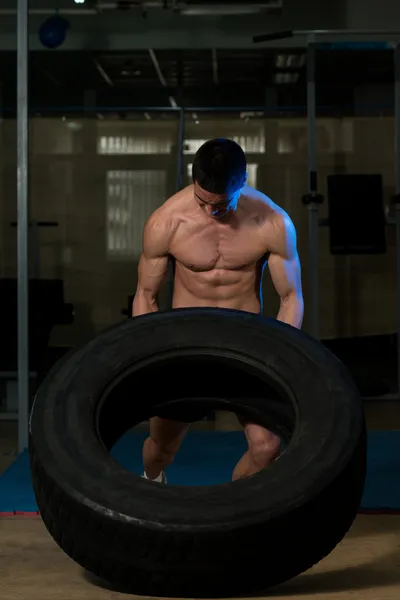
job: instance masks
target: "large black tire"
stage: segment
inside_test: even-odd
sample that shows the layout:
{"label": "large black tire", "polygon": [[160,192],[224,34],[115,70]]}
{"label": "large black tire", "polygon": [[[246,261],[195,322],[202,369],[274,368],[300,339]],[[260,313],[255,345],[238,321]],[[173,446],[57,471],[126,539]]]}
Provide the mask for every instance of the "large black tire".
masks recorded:
{"label": "large black tire", "polygon": [[[123,323],[107,331],[65,359],[52,370],[36,396],[31,416],[30,456],[34,490],[43,521],[58,545],[76,562],[94,574],[127,591],[150,596],[213,597],[254,593],[300,574],[329,554],[345,535],[357,514],[363,492],[366,463],[366,440],[363,407],[357,391],[346,369],[332,354],[306,334],[274,320],[242,312],[207,308],[181,310],[143,316]],[[124,470],[107,451],[129,427],[156,412],[156,404],[187,396],[221,398],[221,406],[243,412],[289,437],[287,448],[278,461],[253,477],[216,486],[188,487],[156,484]],[[166,396],[160,399],[160,388]]]}

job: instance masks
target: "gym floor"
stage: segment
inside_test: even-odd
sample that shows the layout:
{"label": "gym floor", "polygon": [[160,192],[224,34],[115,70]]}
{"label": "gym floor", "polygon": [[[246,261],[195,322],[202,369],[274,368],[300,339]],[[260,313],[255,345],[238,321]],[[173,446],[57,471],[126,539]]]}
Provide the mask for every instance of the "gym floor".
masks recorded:
{"label": "gym floor", "polygon": [[[331,598],[335,600],[359,597],[365,600],[398,600],[400,593],[400,548],[398,542],[400,538],[400,516],[382,515],[359,515],[350,532],[341,544],[325,560],[308,572],[268,593],[268,597],[291,598],[298,595],[305,600],[311,598],[324,600]],[[88,576],[60,550],[45,529],[39,517],[13,517],[0,519],[1,590],[1,600],[15,600],[19,598],[34,600],[94,600],[116,600],[127,596],[101,586],[99,582]],[[367,425],[370,430],[389,430],[400,429],[400,403],[371,402],[366,404]],[[17,430],[16,423],[4,421],[0,423],[0,474],[12,463],[17,445]],[[197,427],[210,427],[220,429],[231,429],[237,426],[228,413],[222,413],[215,423],[201,422]]]}

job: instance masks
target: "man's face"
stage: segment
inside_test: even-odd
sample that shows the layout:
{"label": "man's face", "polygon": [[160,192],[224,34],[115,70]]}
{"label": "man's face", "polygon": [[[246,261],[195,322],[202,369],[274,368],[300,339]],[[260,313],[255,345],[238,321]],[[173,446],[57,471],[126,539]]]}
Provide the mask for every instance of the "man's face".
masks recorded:
{"label": "man's face", "polygon": [[196,201],[200,207],[209,217],[217,219],[225,216],[232,211],[236,210],[242,189],[240,189],[234,192],[226,194],[216,194],[205,191],[195,182],[194,185],[194,195]]}

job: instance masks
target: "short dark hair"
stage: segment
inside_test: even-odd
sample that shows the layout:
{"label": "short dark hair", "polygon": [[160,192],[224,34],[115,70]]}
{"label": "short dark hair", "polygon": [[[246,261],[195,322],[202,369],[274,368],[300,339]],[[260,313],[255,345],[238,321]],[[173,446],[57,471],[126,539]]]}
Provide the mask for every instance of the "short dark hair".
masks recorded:
{"label": "short dark hair", "polygon": [[192,175],[193,181],[198,183],[202,189],[211,193],[222,194],[232,192],[241,188],[245,181],[247,167],[245,154],[240,145],[230,139],[217,138],[208,141],[199,148],[194,158],[192,170]]}

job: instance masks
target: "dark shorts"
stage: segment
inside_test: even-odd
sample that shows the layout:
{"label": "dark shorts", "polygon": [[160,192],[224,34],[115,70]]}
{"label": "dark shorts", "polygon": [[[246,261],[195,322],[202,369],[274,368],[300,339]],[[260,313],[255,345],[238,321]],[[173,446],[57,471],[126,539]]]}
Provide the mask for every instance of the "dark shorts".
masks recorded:
{"label": "dark shorts", "polygon": [[209,411],[195,407],[178,406],[174,406],[166,407],[168,406],[159,408],[154,416],[158,416],[158,417],[184,423],[193,423],[204,419],[211,415],[210,411]]}

